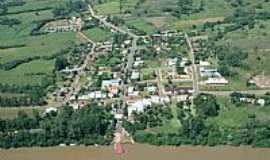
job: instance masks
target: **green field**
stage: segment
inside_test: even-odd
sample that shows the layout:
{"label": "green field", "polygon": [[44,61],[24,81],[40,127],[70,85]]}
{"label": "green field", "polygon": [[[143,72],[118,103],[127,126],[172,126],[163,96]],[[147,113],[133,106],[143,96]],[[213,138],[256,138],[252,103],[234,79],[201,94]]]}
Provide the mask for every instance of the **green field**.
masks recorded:
{"label": "green field", "polygon": [[270,21],[264,21],[263,24],[265,28],[261,28],[257,25],[254,29],[248,30],[242,30],[233,32],[226,35],[224,39],[219,43],[225,43],[242,48],[248,51],[249,53],[249,57],[246,61],[250,68],[249,74],[260,74],[263,72],[268,75],[270,75],[270,69],[269,71],[270,65],[269,61],[270,59],[270,55],[269,57],[270,49],[269,45],[270,41],[269,35],[270,33]]}
{"label": "green field", "polygon": [[84,32],[88,37],[89,38],[94,41],[98,42],[102,41],[106,41],[110,39],[112,37],[112,33],[109,31],[101,28],[95,27],[96,28],[92,28],[84,31]]}
{"label": "green field", "polygon": [[153,34],[157,29],[151,24],[144,19],[142,18],[137,18],[135,19],[127,20],[126,23],[128,26],[132,26],[139,30],[146,32],[148,34]]}
{"label": "green field", "polygon": [[0,44],[6,45],[21,44],[25,44],[26,46],[27,47],[17,48],[12,48],[8,49],[0,50],[0,57],[1,55],[0,63],[6,63],[11,61],[14,60],[22,59],[35,56],[50,56],[55,54],[61,50],[66,48],[72,44],[76,40],[75,33],[56,33],[52,34],[36,36],[32,36],[34,37],[29,36],[15,39],[14,41],[10,40],[8,40]]}
{"label": "green field", "polygon": [[[114,14],[119,14],[120,12],[119,0],[108,0],[106,3],[98,4],[94,6],[94,10],[98,13],[97,14],[105,15]],[[122,12],[133,11],[134,9],[135,4],[140,0],[125,0],[123,3],[123,5]]]}
{"label": "green field", "polygon": [[[170,13],[164,12],[168,9],[175,9],[177,5],[178,0],[146,0],[139,2],[136,6],[137,0],[127,0],[123,1],[123,6],[122,13],[120,13],[120,7],[119,1],[115,0],[108,0],[100,4],[95,4],[94,8],[98,14],[103,15],[107,15],[111,14],[115,15],[119,15],[120,18],[127,18],[127,22],[130,21],[132,22],[134,18],[138,19],[143,18],[149,18],[153,24],[160,23],[162,24],[163,28],[174,29],[187,29],[195,25],[200,25],[209,22],[222,21],[226,17],[231,16],[235,9],[228,1],[220,0],[193,0],[193,6],[199,7],[203,1],[204,9],[202,11],[188,15],[183,16],[179,19],[174,17]],[[254,6],[264,2],[264,0],[252,1],[254,0],[246,0],[243,2],[250,5],[248,6]],[[270,4],[264,3],[268,5],[263,5],[264,10],[270,9]],[[129,12],[129,15],[124,14],[125,12]],[[142,22],[137,22],[140,26]]]}
{"label": "green field", "polygon": [[41,82],[43,78],[49,75],[51,75],[54,68],[54,60],[36,60],[29,63],[26,63],[19,66],[14,69],[7,71],[0,70],[1,83],[6,84],[26,85],[40,85]]}
{"label": "green field", "polygon": [[218,101],[220,105],[221,109],[219,114],[217,117],[211,118],[208,119],[208,123],[211,123],[219,125],[217,126],[232,127],[239,127],[247,123],[249,119],[249,116],[254,115],[256,115],[256,119],[257,119],[262,122],[266,122],[270,120],[269,113],[270,115],[270,106],[260,107],[261,106],[249,105],[235,106],[235,105],[231,103],[229,98],[223,97],[218,97]]}
{"label": "green field", "polygon": [[12,119],[16,118],[17,115],[19,111],[22,111],[26,113],[31,116],[33,115],[33,110],[38,110],[36,111],[43,112],[44,110],[44,108],[30,107],[22,107],[18,108],[0,108],[0,119]]}
{"label": "green field", "polygon": [[43,1],[37,0],[23,0],[27,3],[22,6],[18,6],[12,7],[8,10],[8,13],[12,13],[17,12],[30,10],[35,9],[39,9],[47,7],[53,7],[61,5],[63,5],[67,2],[69,1],[67,0],[41,0]]}

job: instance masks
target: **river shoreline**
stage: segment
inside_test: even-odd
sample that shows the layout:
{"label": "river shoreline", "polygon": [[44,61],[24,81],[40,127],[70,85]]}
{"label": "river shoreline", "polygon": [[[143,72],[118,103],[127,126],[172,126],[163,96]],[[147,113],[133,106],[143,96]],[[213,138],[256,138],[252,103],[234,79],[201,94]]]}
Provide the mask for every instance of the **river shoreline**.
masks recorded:
{"label": "river shoreline", "polygon": [[216,159],[223,160],[270,160],[270,148],[255,148],[243,146],[239,147],[223,146],[210,147],[198,146],[182,146],[178,147],[168,146],[154,146],[143,144],[136,144],[134,145],[124,145],[125,153],[120,157],[115,154],[113,146],[100,146],[96,147],[92,146],[87,147],[83,146],[67,147],[50,147],[42,148],[38,147],[30,148],[23,148],[4,150],[0,150],[0,160],[4,159],[13,160],[37,160],[35,159],[44,160],[99,160],[116,160],[120,159],[129,160],[139,160],[143,159],[152,160],[218,160]]}

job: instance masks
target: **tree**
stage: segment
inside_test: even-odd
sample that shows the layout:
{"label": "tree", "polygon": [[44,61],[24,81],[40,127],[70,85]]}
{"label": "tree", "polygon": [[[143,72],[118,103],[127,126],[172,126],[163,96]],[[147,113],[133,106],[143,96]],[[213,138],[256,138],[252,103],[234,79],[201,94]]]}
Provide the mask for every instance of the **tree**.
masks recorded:
{"label": "tree", "polygon": [[184,74],[184,68],[181,64],[182,58],[183,57],[179,56],[177,58],[176,66],[176,70],[178,74]]}
{"label": "tree", "polygon": [[192,116],[187,119],[182,121],[182,126],[180,130],[180,134],[182,134],[187,137],[190,138],[194,139],[195,138],[199,135],[203,133],[203,130],[207,129],[206,128],[206,127],[202,118],[198,117],[194,117]]}
{"label": "tree", "polygon": [[67,59],[64,57],[60,56],[59,58],[58,56],[55,62],[55,69],[58,71],[65,69],[68,65],[69,64]]}
{"label": "tree", "polygon": [[198,116],[207,117],[211,117],[216,116],[218,115],[218,111],[220,107],[219,106],[217,102],[217,100],[215,96],[206,94],[201,94],[194,99],[194,104],[196,108]]}
{"label": "tree", "polygon": [[206,5],[204,0],[201,0],[200,3],[199,10],[202,11],[205,9],[205,5]]}
{"label": "tree", "polygon": [[54,8],[52,12],[54,15],[54,17],[67,17],[68,16],[70,12],[69,8],[66,7],[68,6],[60,6],[55,8]]}
{"label": "tree", "polygon": [[197,9],[197,8],[193,6],[193,0],[178,0],[177,4],[177,8],[175,9],[174,14],[175,16],[180,18],[181,17],[184,15],[189,15],[191,14],[199,11],[199,9]]}
{"label": "tree", "polygon": [[219,72],[224,76],[231,76],[231,72],[232,72],[229,67],[228,65],[220,65],[218,69],[218,73]]}

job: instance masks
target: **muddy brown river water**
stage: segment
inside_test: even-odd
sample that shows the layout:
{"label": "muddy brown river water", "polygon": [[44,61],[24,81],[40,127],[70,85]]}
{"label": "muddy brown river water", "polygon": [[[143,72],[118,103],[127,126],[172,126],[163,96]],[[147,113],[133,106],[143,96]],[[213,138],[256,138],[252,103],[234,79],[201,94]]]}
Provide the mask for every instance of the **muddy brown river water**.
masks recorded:
{"label": "muddy brown river water", "polygon": [[6,150],[0,150],[0,160],[270,160],[270,149],[257,149],[246,147],[231,147],[227,146],[213,147],[193,147],[189,146],[181,147],[158,147],[146,145],[138,144],[134,145],[125,145],[125,154],[119,157],[114,154],[113,146],[89,147],[60,147],[38,148],[26,148]]}

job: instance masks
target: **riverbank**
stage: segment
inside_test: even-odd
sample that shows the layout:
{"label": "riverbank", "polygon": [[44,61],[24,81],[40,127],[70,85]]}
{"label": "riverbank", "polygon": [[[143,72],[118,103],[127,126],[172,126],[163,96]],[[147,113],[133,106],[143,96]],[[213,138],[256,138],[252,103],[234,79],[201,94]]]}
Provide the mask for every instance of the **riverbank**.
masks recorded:
{"label": "riverbank", "polygon": [[[167,147],[169,146],[159,147],[141,144],[137,144],[135,145],[124,145],[125,153],[121,158],[121,160],[145,160],[143,159],[152,160],[218,160],[216,159],[223,160],[269,160],[270,154],[270,149],[243,147],[217,146],[219,147],[194,147],[190,146],[178,147]],[[120,158],[115,155],[114,151],[113,146],[87,147],[77,146],[79,147],[59,147],[37,148],[25,148],[5,150],[0,150],[0,160],[37,160],[35,159],[44,160],[107,160],[119,160]]]}

